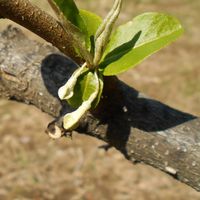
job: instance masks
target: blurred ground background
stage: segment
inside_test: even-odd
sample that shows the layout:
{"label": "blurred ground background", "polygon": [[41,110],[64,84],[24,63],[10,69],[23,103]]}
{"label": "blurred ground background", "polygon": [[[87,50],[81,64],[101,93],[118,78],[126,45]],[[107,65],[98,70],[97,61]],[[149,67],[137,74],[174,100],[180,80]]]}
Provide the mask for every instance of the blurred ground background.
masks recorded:
{"label": "blurred ground background", "polygon": [[[74,134],[73,140],[67,139],[55,141],[50,140],[43,132],[47,124],[51,119],[46,115],[33,107],[24,105],[17,103],[0,100],[0,200],[50,200],[131,200],[135,199],[140,200],[195,200],[200,199],[200,194],[188,187],[174,180],[167,175],[150,167],[141,164],[137,165],[133,165],[124,159],[116,150],[112,149],[107,153],[97,147],[103,143],[95,139]],[[123,10],[118,23],[122,23],[130,19],[134,16],[145,11],[162,11],[177,16],[181,21],[185,29],[185,33],[183,37],[173,44],[145,61],[140,66],[121,75],[120,78],[130,85],[154,98],[179,109],[200,116],[200,65],[199,61],[200,55],[200,0],[124,0]],[[103,17],[107,13],[113,1],[109,0],[88,0],[82,1],[76,1],[80,7],[94,11]],[[45,10],[51,13],[46,1],[31,0]],[[0,30],[3,30],[9,22],[3,19],[0,23]],[[27,31],[26,32],[32,38],[45,42]]]}

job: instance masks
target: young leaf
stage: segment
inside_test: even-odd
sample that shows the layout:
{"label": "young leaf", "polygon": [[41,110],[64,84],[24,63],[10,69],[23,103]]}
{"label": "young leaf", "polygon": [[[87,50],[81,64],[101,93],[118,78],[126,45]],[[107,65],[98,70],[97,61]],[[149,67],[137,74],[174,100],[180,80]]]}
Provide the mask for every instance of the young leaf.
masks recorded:
{"label": "young leaf", "polygon": [[74,95],[66,101],[72,106],[72,107],[77,108],[81,105],[83,101],[86,101],[93,92],[96,91],[96,86],[99,85],[99,81],[97,79],[96,81],[96,76],[93,72],[87,71],[86,71],[78,77],[76,84],[74,88]]}
{"label": "young leaf", "polygon": [[[52,1],[54,1],[59,8],[62,12],[66,18],[67,19],[73,24],[81,30],[81,32],[85,33],[87,32],[87,28],[83,20],[75,3],[73,0],[52,0],[48,0],[52,7]],[[58,17],[60,13],[57,13]]]}
{"label": "young leaf", "polygon": [[96,98],[98,94],[99,90],[99,82],[98,77],[96,71],[94,73],[90,72],[89,72],[84,75],[88,77],[86,79],[84,91],[82,91],[83,96],[83,100],[81,104],[78,108],[78,109],[70,113],[67,113],[63,118],[63,127],[67,130],[73,129],[77,124],[80,120],[83,115],[91,108],[92,103]]}
{"label": "young leaf", "polygon": [[74,48],[77,54],[81,57],[85,59],[88,64],[88,65],[92,65],[92,57],[86,47],[87,47],[87,43],[89,43],[87,37],[87,28],[82,18],[79,13],[79,11],[75,4],[73,0],[48,0],[48,1],[58,18],[60,23],[67,34],[71,37]]}
{"label": "young leaf", "polygon": [[96,32],[102,21],[101,17],[100,17],[94,13],[84,10],[81,9],[80,11],[80,15],[84,21],[85,24],[87,28],[87,38],[86,40],[87,46],[90,50],[91,47],[90,40],[91,37],[95,35]]}
{"label": "young leaf", "polygon": [[136,17],[131,21],[126,24],[121,26],[116,30],[111,39],[106,49],[102,60],[103,60],[100,64],[100,68],[105,76],[115,75],[125,71],[132,67],[134,67],[147,57],[154,53],[160,49],[173,41],[182,34],[183,30],[178,20],[175,18],[166,14],[150,12],[151,13],[145,13]]}
{"label": "young leaf", "polygon": [[97,31],[95,35],[95,42],[94,57],[93,62],[94,66],[100,65],[99,64],[99,63],[102,57],[106,46],[110,38],[111,33],[116,20],[117,20],[119,14],[121,10],[122,2],[122,0],[115,0],[114,4],[112,8],[105,18],[100,26]]}
{"label": "young leaf", "polygon": [[81,9],[80,10],[80,14],[85,23],[89,37],[93,35],[95,35],[96,32],[98,28],[102,21],[101,17],[97,15],[94,13]]}
{"label": "young leaf", "polygon": [[75,71],[71,76],[70,78],[66,83],[66,84],[59,88],[58,93],[59,98],[62,100],[66,99],[66,100],[70,98],[74,95],[74,88],[76,84],[78,77],[82,74],[87,70],[86,65],[87,64],[83,64],[81,67],[76,70]]}

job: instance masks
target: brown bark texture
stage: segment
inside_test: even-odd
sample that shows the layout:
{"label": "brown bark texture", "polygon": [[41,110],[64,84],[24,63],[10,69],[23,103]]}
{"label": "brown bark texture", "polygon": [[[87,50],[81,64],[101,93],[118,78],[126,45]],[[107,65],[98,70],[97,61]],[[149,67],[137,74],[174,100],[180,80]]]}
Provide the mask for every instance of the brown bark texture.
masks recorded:
{"label": "brown bark texture", "polygon": [[55,46],[62,52],[71,57],[73,57],[74,60],[78,61],[82,60],[76,54],[72,45],[73,44],[68,41],[71,41],[71,36],[65,32],[63,28],[59,22],[54,18],[36,6],[31,4],[30,1],[26,0],[0,0],[0,16],[7,18],[19,24],[51,43]]}
{"label": "brown bark texture", "polygon": [[[105,87],[100,104],[97,109],[86,115],[80,122],[80,126],[76,129],[77,133],[84,134],[98,138],[106,142],[120,151],[125,157],[133,163],[141,162],[150,165],[163,171],[171,175],[178,180],[200,191],[200,133],[200,119],[189,114],[179,111],[161,103],[142,94],[119,80],[115,77],[110,77],[105,80]],[[7,27],[9,28],[0,34],[0,98],[8,99],[34,105],[41,110],[56,118],[67,112],[72,110],[65,102],[61,102],[58,98],[57,93],[58,88],[68,79],[77,66],[74,62],[60,52],[54,47],[29,40],[20,30],[12,27]]]}

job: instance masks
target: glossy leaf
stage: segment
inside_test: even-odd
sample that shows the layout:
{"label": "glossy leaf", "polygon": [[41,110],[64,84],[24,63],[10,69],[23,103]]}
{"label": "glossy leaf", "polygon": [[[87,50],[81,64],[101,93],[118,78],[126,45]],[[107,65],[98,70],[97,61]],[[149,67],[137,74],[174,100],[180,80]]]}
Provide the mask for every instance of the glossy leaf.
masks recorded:
{"label": "glossy leaf", "polygon": [[[92,103],[96,98],[98,94],[99,90],[99,82],[98,77],[96,72],[86,72],[83,79],[85,79],[84,85],[84,89],[79,91],[81,94],[82,92],[82,100],[81,104],[78,108],[78,109],[70,113],[67,113],[63,118],[63,127],[67,130],[73,129],[79,122],[82,116],[91,108],[92,104]],[[77,94],[77,92],[73,93],[76,94]],[[73,98],[75,95],[72,97]]]}
{"label": "glossy leaf", "polygon": [[182,34],[183,30],[178,20],[171,16],[165,14],[150,12],[152,13],[145,13],[136,17],[131,21],[125,24],[120,26],[114,33],[105,51],[104,56],[100,65],[100,70],[102,70],[105,76],[114,75],[125,71],[132,67],[134,67],[147,57],[154,53],[160,49],[173,41]]}

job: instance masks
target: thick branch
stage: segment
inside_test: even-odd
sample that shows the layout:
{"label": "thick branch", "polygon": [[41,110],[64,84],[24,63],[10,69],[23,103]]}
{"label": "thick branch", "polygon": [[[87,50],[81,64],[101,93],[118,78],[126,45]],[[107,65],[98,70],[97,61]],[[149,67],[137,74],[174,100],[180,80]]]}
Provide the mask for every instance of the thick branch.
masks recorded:
{"label": "thick branch", "polygon": [[80,59],[75,52],[74,49],[69,41],[72,41],[70,35],[69,35],[65,32],[60,24],[52,17],[45,12],[40,9],[36,6],[32,5],[29,0],[0,0],[0,15],[13,21],[21,25],[26,28],[35,33],[58,48],[59,50],[75,60],[76,61],[80,61]]}
{"label": "thick branch", "polygon": [[[82,120],[80,125],[76,131],[99,138],[118,149],[127,159],[133,162],[143,162],[172,175],[177,179],[200,191],[200,133],[200,119],[188,114],[173,109],[155,100],[146,97],[132,88],[119,81],[115,77],[107,80],[101,103],[97,110],[93,114],[89,114]],[[19,30],[10,28],[0,35],[0,98],[14,99],[25,103],[29,103],[34,105],[43,111],[57,118],[63,112],[70,111],[70,108],[65,104],[61,104],[57,97],[57,90],[69,77],[72,72],[76,67],[74,63],[59,53],[53,47],[41,45],[33,41],[28,40]]]}

